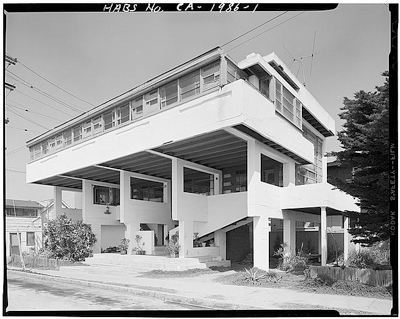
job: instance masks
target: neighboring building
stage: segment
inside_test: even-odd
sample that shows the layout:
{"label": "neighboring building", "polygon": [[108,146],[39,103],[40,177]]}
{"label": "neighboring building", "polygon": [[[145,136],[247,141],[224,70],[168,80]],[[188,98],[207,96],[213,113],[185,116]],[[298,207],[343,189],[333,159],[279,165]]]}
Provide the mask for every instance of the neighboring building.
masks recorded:
{"label": "neighboring building", "polygon": [[20,238],[20,243],[22,252],[28,252],[36,251],[42,247],[42,230],[41,217],[40,213],[44,207],[37,202],[33,201],[6,199],[5,207],[6,221],[6,256],[10,256],[12,254],[20,254],[18,239],[18,233]]}
{"label": "neighboring building", "polygon": [[[77,191],[82,195],[82,220],[91,225],[98,240],[94,247],[95,254],[124,237],[131,238],[131,249],[135,244],[134,238],[137,233],[142,235],[147,255],[154,252],[154,233],[160,245],[165,244],[165,239],[172,229],[179,232],[180,258],[203,256],[214,256],[230,260],[242,259],[249,251],[254,253],[254,266],[265,269],[269,268],[271,220],[281,219],[283,231],[282,239],[293,252],[296,248],[296,222],[312,223],[319,226],[318,250],[322,257],[322,264],[326,263],[328,239],[327,221],[334,216],[342,216],[342,211],[358,209],[352,197],[336,190],[327,182],[326,139],[335,135],[335,122],[331,117],[274,53],[263,57],[253,53],[237,64],[218,47],[150,80],[139,86],[27,142],[32,157],[27,166],[27,182],[54,186],[56,215],[61,211],[62,191]],[[216,247],[193,247],[194,232],[204,243],[213,239]],[[348,250],[348,233],[344,233],[345,258]],[[349,220],[343,218],[344,230]]]}
{"label": "neighboring building", "polygon": [[[49,220],[55,219],[57,217],[56,210],[54,203],[54,199],[49,199],[51,200],[42,201],[41,203],[44,207],[41,213],[42,224],[44,228],[45,227]],[[58,209],[58,215],[65,214],[66,214],[68,218],[72,219],[74,221],[82,220],[82,211],[81,209],[77,209],[71,208],[63,199],[61,202],[61,208]]]}

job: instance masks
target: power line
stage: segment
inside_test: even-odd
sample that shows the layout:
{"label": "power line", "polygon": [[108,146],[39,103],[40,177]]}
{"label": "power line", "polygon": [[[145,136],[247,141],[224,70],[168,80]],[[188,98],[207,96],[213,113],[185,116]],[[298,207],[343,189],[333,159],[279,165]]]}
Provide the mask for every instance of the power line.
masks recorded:
{"label": "power line", "polygon": [[50,129],[38,123],[37,123],[34,121],[18,113],[18,111],[14,110],[7,106],[5,107],[11,112],[30,122],[39,126],[47,130],[51,130]]}
{"label": "power line", "polygon": [[7,156],[12,155],[26,148],[25,144],[24,146],[22,146],[18,148],[7,153],[6,154]]}
{"label": "power line", "polygon": [[60,112],[66,115],[70,116],[74,116],[54,107],[39,100],[30,96],[30,95],[24,93],[19,90],[17,90],[15,91],[34,100],[55,110]]}
{"label": "power line", "polygon": [[[7,101],[6,104],[7,105],[11,107],[14,107],[24,111],[39,115],[56,121],[62,121],[62,120],[51,117],[47,115],[43,114],[39,112],[32,111],[28,109],[23,107],[19,107],[11,104],[7,104]],[[22,106],[22,105],[14,101],[10,100],[8,101],[10,101],[17,104]]]}
{"label": "power line", "polygon": [[226,51],[227,52],[228,52],[242,45],[259,36],[281,25],[289,21],[306,12],[307,11],[304,11],[282,22],[267,30],[245,41]]}
{"label": "power line", "polygon": [[249,33],[257,29],[274,20],[287,13],[288,13],[288,11],[284,11],[286,12],[280,14],[256,27],[250,30],[235,38],[220,46],[223,47],[233,42]]}
{"label": "power line", "polygon": [[6,128],[8,128],[20,130],[27,132],[40,133],[42,132],[30,130],[21,128],[19,128],[7,125]]}
{"label": "power line", "polygon": [[6,168],[7,171],[18,172],[18,173],[22,173],[26,174],[26,171],[22,171],[11,169]]}
{"label": "power line", "polygon": [[[32,89],[38,93],[43,95],[48,98],[78,113],[84,112],[86,111],[78,108],[79,107],[73,106],[62,100],[57,98],[42,90],[34,86],[30,83],[8,70],[5,70],[9,73],[10,73],[16,77],[14,77],[10,75],[7,75],[16,81],[31,89]],[[23,82],[19,81],[22,80]]]}
{"label": "power line", "polygon": [[19,63],[27,69],[47,82],[61,90],[66,93],[74,97],[79,100],[88,104],[92,106],[96,106],[95,105],[80,98],[76,96],[71,93],[70,93],[57,85],[48,80],[24,64],[20,61],[18,60]]}

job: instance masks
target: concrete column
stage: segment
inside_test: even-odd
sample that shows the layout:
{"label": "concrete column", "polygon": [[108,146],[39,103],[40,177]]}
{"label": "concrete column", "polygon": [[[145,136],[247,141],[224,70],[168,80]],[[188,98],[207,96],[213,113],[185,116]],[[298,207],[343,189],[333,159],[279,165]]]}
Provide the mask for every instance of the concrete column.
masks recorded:
{"label": "concrete column", "polygon": [[62,192],[61,188],[57,187],[54,187],[54,217],[56,218],[60,215],[62,214]]}
{"label": "concrete column", "polygon": [[321,255],[321,239],[320,241],[321,237],[321,223],[318,223],[318,254]]}
{"label": "concrete column", "polygon": [[293,162],[289,162],[284,164],[283,165],[283,187],[294,186],[295,186],[296,177],[295,170],[295,163]]}
{"label": "concrete column", "polygon": [[283,243],[287,245],[284,250],[295,254],[296,252],[296,221],[292,219],[283,219]]}
{"label": "concrete column", "polygon": [[321,235],[320,239],[321,241],[321,265],[324,266],[326,265],[327,257],[327,224],[326,211],[326,207],[321,207],[321,231],[320,229]]}
{"label": "concrete column", "polygon": [[[327,183],[327,159],[329,159],[325,156],[322,156],[322,183]],[[323,139],[322,142],[322,154],[325,154],[326,150],[326,139]]]}
{"label": "concrete column", "polygon": [[164,224],[166,225],[163,225],[164,229],[164,235],[161,242],[161,245],[166,245],[168,244],[166,240],[166,236],[167,237],[169,233],[169,229],[168,224]]}
{"label": "concrete column", "polygon": [[191,256],[190,255],[190,253],[193,248],[193,221],[189,220],[180,220],[179,223],[179,243],[180,247],[179,258],[183,258]]}
{"label": "concrete column", "polygon": [[101,225],[96,224],[92,224],[91,227],[92,231],[95,235],[97,240],[93,247],[93,253],[101,253]]}
{"label": "concrete column", "polygon": [[227,84],[227,61],[225,55],[221,58],[220,81],[220,85],[223,86]]}
{"label": "concrete column", "polygon": [[253,223],[254,245],[254,266],[267,271],[269,270],[269,228],[268,217],[262,216],[263,217],[257,216],[253,218]]}
{"label": "concrete column", "polygon": [[182,161],[176,158],[172,158],[172,167],[171,186],[172,218],[174,220],[179,220],[180,218],[178,208],[178,203],[182,193],[183,193],[183,182],[184,184],[183,175],[183,165]]}
{"label": "concrete column", "polygon": [[261,183],[261,151],[260,147],[255,140],[247,141],[247,173],[248,193],[250,197],[254,193],[250,190],[257,188],[257,184]]}
{"label": "concrete column", "polygon": [[344,227],[343,225],[344,231],[344,262],[346,263],[348,259],[349,251],[349,234],[348,230],[349,226],[349,218],[346,216],[341,217],[344,218]]}
{"label": "concrete column", "polygon": [[128,206],[127,203],[130,199],[130,179],[128,175],[127,175],[125,171],[120,171],[120,222],[124,224],[126,217],[126,211],[127,211],[126,207]]}
{"label": "concrete column", "polygon": [[215,246],[218,247],[219,247],[219,252],[222,259],[222,260],[226,260],[226,232],[224,232],[220,230],[219,230],[215,232],[214,233],[214,238]]}

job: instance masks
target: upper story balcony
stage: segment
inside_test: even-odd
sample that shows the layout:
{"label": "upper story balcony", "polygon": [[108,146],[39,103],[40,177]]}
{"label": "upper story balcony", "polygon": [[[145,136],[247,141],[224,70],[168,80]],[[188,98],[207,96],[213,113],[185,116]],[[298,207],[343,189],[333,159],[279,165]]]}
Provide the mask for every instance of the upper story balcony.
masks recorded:
{"label": "upper story balcony", "polygon": [[226,85],[241,79],[247,82],[262,95],[267,101],[273,105],[276,115],[284,119],[301,133],[303,129],[303,121],[305,120],[315,127],[324,136],[330,136],[334,127],[333,121],[308,92],[288,71],[284,71],[280,60],[275,56],[264,59],[257,55],[248,57],[237,66],[221,49],[217,48],[206,53],[159,76],[59,126],[27,142],[30,152],[30,158],[32,162],[86,142],[115,130],[119,130],[131,124],[156,115],[197,99],[203,98],[201,103],[204,103],[204,97],[220,90]]}

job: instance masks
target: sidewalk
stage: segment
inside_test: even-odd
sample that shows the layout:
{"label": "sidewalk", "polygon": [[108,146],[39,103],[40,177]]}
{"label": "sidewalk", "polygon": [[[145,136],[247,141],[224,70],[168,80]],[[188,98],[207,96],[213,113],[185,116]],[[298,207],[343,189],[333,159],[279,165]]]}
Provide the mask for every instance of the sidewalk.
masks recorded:
{"label": "sidewalk", "polygon": [[[44,280],[60,280],[71,283],[99,287],[166,300],[204,306],[213,309],[236,310],[274,310],[281,309],[300,310],[309,309],[338,310],[341,315],[390,315],[393,300],[377,299],[338,295],[315,294],[286,289],[236,286],[223,284],[213,281],[214,278],[227,275],[232,272],[200,275],[196,277],[178,278],[160,278],[154,279],[141,277],[140,272],[134,271],[117,272],[112,268],[108,269],[103,267],[83,266],[73,266],[71,267],[61,267],[60,271],[52,270],[31,269],[32,273],[20,273],[27,277],[32,276],[39,277]],[[10,271],[21,268],[7,267]]]}

